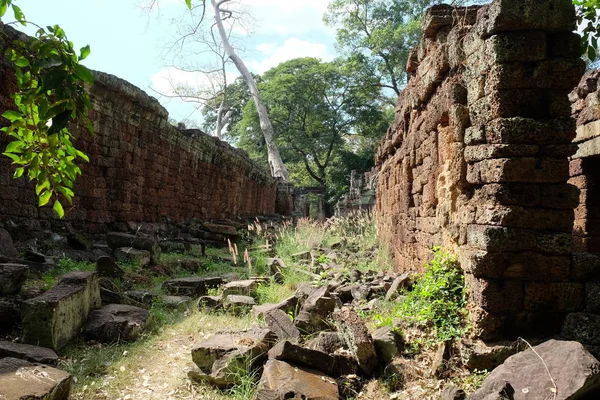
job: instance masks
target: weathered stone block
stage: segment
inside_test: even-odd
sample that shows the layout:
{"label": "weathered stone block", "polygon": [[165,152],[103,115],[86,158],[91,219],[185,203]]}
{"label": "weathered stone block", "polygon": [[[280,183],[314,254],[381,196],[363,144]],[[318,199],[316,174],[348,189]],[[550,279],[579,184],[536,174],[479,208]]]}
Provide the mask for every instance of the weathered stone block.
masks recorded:
{"label": "weathered stone block", "polygon": [[574,340],[586,345],[591,345],[600,346],[600,315],[588,313],[579,312],[568,314],[565,319],[562,330],[562,334],[566,339]]}
{"label": "weathered stone block", "polygon": [[300,337],[300,332],[295,326],[289,315],[284,311],[279,309],[275,309],[264,313],[264,318],[270,330],[276,334],[279,340],[286,340],[296,344],[299,341]]}
{"label": "weathered stone block", "polygon": [[333,376],[335,359],[330,355],[320,351],[307,348],[296,345],[288,341],[280,342],[269,350],[268,355],[269,359],[273,359],[287,362],[291,364],[318,370],[327,375]]}
{"label": "weathered stone block", "polygon": [[[550,340],[542,344],[514,355],[507,359],[503,365],[497,368],[486,378],[481,387],[469,398],[473,400],[481,400],[504,397],[507,393],[516,399],[534,399],[553,398],[557,400],[584,398],[598,393],[600,389],[600,377],[598,373],[600,363],[580,343]],[[544,368],[540,369],[540,358],[544,361]]]}
{"label": "weathered stone block", "polygon": [[541,159],[530,157],[528,158],[512,158],[490,159],[477,162],[468,166],[467,175],[467,182],[475,184],[502,183],[508,182],[525,183],[558,183],[567,181],[569,173],[569,163],[567,159]]}
{"label": "weathered stone block", "polygon": [[250,278],[249,280],[237,281],[226,283],[223,287],[223,296],[226,297],[230,295],[256,296],[256,291],[258,287],[259,282]]}
{"label": "weathered stone block", "polygon": [[109,247],[114,250],[122,248],[129,248],[148,251],[154,261],[158,261],[160,257],[160,246],[155,238],[140,234],[134,235],[117,232],[111,232],[106,235],[106,240]]}
{"label": "weathered stone block", "polygon": [[13,244],[12,239],[9,233],[5,229],[0,228],[0,256],[13,257],[18,257],[19,255],[18,251],[15,248]]}
{"label": "weathered stone block", "polygon": [[163,287],[169,294],[176,295],[183,295],[196,298],[206,295],[209,289],[218,287],[223,284],[223,279],[219,277],[210,278],[190,277],[185,278],[178,278],[167,281],[163,283]]}
{"label": "weathered stone block", "polygon": [[524,62],[522,63],[541,61],[547,58],[547,46],[546,33],[542,31],[530,31],[522,30],[515,32],[499,33],[492,36],[486,41],[487,50],[490,54],[492,63]]}
{"label": "weathered stone block", "polygon": [[148,310],[133,306],[118,304],[110,304],[99,309],[92,311],[85,326],[85,335],[90,339],[106,343],[122,341],[134,341],[144,329],[150,316]]}
{"label": "weathered stone block", "polygon": [[30,345],[4,341],[0,341],[0,359],[2,358],[9,357],[21,359],[31,362],[52,365],[56,365],[58,361],[58,355],[52,350],[47,348]]}
{"label": "weathered stone block", "polygon": [[505,144],[509,143],[534,144],[567,144],[571,142],[575,136],[575,124],[573,120],[569,118],[565,119],[555,119],[543,121],[539,121],[529,118],[516,117],[512,118],[501,118],[490,121],[485,127],[486,139],[488,143]]}
{"label": "weathered stone block", "polygon": [[334,318],[338,326],[338,330],[342,332],[342,338],[347,344],[348,348],[352,349],[353,354],[361,370],[367,375],[371,373],[377,364],[377,357],[374,343],[372,338],[365,326],[362,320],[353,309],[348,308],[344,308],[338,312],[334,313]]}
{"label": "weathered stone block", "polygon": [[70,396],[71,384],[71,375],[64,371],[44,365],[34,364],[24,360],[8,357],[0,359],[0,398],[10,400],[22,400],[27,399],[38,400],[68,400]]}
{"label": "weathered stone block", "polygon": [[27,277],[29,269],[26,265],[16,264],[6,264],[0,263],[0,296],[4,295],[17,294],[20,292],[21,288]]}
{"label": "weathered stone block", "polygon": [[256,400],[263,400],[282,399],[286,398],[293,399],[302,399],[339,400],[339,395],[337,382],[332,378],[324,375],[317,371],[293,366],[282,361],[276,360],[269,360],[266,364],[260,381],[257,389]]}
{"label": "weathered stone block", "polygon": [[572,312],[584,309],[585,299],[585,290],[583,284],[579,283],[568,283],[564,282],[556,283],[527,282],[525,285],[525,310],[531,311],[558,312]]}
{"label": "weathered stone block", "polygon": [[535,30],[555,32],[574,32],[575,14],[574,8],[568,0],[498,0],[493,2],[487,7],[483,8],[478,16],[477,30],[482,36],[486,36],[501,32],[531,30]]}
{"label": "weathered stone block", "polygon": [[467,276],[467,283],[469,290],[470,300],[476,305],[489,312],[496,314],[503,314],[519,312],[523,309],[524,302],[523,283],[519,281],[483,279]]}
{"label": "weathered stone block", "polygon": [[57,285],[40,296],[24,301],[21,308],[24,342],[50,348],[56,350],[61,348],[77,335],[92,310],[99,307],[101,303],[98,278],[95,272],[71,272],[63,276]]}
{"label": "weathered stone block", "polygon": [[478,250],[463,250],[461,253],[461,265],[470,273],[479,278],[522,280],[534,280],[551,281],[562,280],[569,275],[571,263],[571,259],[568,255],[564,256],[555,256],[543,254],[531,251],[518,253],[505,251],[499,252],[489,252]]}

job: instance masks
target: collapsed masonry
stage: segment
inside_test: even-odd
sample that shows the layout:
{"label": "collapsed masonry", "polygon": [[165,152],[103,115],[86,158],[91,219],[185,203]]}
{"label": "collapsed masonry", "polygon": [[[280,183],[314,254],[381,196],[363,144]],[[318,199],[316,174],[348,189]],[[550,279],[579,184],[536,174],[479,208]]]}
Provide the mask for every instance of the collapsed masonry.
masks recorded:
{"label": "collapsed masonry", "polygon": [[[418,271],[429,258],[432,246],[443,246],[458,254],[469,288],[472,318],[476,334],[486,341],[521,335],[545,335],[559,331],[564,323],[564,332],[573,333],[569,326],[576,320],[579,332],[585,332],[596,317],[577,312],[599,312],[600,233],[597,227],[599,191],[595,187],[599,172],[600,139],[597,74],[571,95],[580,127],[576,137],[576,125],[571,116],[569,93],[578,83],[586,66],[579,56],[579,38],[574,32],[575,14],[571,0],[494,0],[490,5],[459,8],[438,5],[429,10],[423,21],[424,34],[419,47],[412,52],[407,68],[411,78],[397,105],[395,122],[379,145],[376,158],[378,177],[376,213],[380,235],[394,256],[397,269],[404,271]],[[589,338],[576,337],[589,344]],[[570,143],[575,139],[578,149]]]}

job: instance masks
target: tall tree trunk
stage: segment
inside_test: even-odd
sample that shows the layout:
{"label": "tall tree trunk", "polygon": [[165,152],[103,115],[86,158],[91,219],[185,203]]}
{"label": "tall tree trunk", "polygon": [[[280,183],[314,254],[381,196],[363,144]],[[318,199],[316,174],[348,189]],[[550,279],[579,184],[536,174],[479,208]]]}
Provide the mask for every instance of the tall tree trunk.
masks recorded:
{"label": "tall tree trunk", "polygon": [[268,160],[273,177],[280,178],[289,183],[289,174],[281,158],[278,147],[275,141],[273,128],[268,115],[266,108],[262,102],[256,83],[251,74],[240,57],[235,52],[228,39],[223,23],[220,6],[230,0],[211,0],[215,16],[215,22],[222,40],[226,52],[242,76],[250,91],[256,106],[261,126],[267,147],[268,155]]}

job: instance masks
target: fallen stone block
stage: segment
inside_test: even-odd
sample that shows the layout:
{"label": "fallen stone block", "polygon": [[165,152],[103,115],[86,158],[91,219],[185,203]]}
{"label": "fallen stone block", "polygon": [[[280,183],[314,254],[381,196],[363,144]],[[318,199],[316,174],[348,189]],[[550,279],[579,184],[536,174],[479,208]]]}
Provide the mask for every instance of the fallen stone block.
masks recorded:
{"label": "fallen stone block", "polygon": [[93,272],[72,272],[64,275],[56,286],[40,296],[24,301],[21,308],[24,342],[50,348],[56,350],[61,348],[77,335],[84,324],[91,310],[98,308],[101,304],[100,291],[97,274]]}
{"label": "fallen stone block", "polygon": [[268,355],[269,359],[274,359],[287,362],[292,364],[317,370],[327,375],[333,375],[334,362],[334,358],[328,354],[320,351],[307,348],[294,344],[286,340],[278,343],[268,351]]}
{"label": "fallen stone block", "polygon": [[481,371],[486,370],[491,371],[506,361],[506,359],[524,349],[524,346],[519,346],[518,342],[508,342],[485,343],[481,341],[477,341],[460,350],[465,360],[466,367],[472,370],[476,369]]}
{"label": "fallen stone block", "polygon": [[227,309],[231,312],[238,314],[243,314],[249,312],[256,303],[253,297],[241,295],[228,295],[225,299],[225,305]]}
{"label": "fallen stone block", "polygon": [[114,251],[121,248],[127,248],[145,250],[149,252],[153,261],[158,261],[160,257],[161,251],[160,246],[155,238],[146,235],[140,234],[133,235],[119,232],[111,232],[106,235],[106,241],[110,249]]}
{"label": "fallen stone block", "polygon": [[258,287],[258,282],[255,280],[249,279],[247,280],[235,281],[227,283],[223,287],[223,296],[226,297],[229,295],[239,295],[255,297],[256,291]]}
{"label": "fallen stone block", "polygon": [[279,340],[287,340],[293,343],[297,343],[300,338],[300,333],[287,313],[279,309],[275,309],[265,313],[264,316],[265,321],[270,330],[275,333]]}
{"label": "fallen stone block", "polygon": [[403,274],[396,277],[392,283],[390,288],[388,290],[385,297],[386,301],[393,300],[398,297],[399,293],[402,288],[406,288],[410,282],[409,274]]}
{"label": "fallen stone block", "polygon": [[136,267],[143,268],[151,264],[152,258],[151,253],[146,250],[140,250],[129,247],[117,248],[119,249],[114,250],[114,255],[116,259],[123,263],[135,265]]}
{"label": "fallen stone block", "polygon": [[58,361],[58,356],[52,349],[25,344],[16,343],[7,341],[0,341],[0,359],[7,357],[22,359],[31,362],[52,365],[56,365]]}
{"label": "fallen stone block", "polygon": [[262,376],[257,389],[256,400],[293,399],[339,400],[339,393],[337,383],[333,378],[324,375],[318,371],[293,366],[285,362],[277,360],[271,359],[265,365]]}
{"label": "fallen stone block", "polygon": [[120,268],[110,257],[104,256],[97,259],[96,264],[96,270],[100,277],[117,278],[122,278],[125,274],[122,268]]}
{"label": "fallen stone block", "polygon": [[326,319],[334,310],[337,304],[338,299],[331,297],[327,287],[320,287],[310,293],[308,297],[305,301],[300,312],[295,319],[295,324],[301,332],[310,333],[327,328]]}
{"label": "fallen stone block", "polygon": [[222,388],[228,387],[238,383],[240,376],[240,369],[246,371],[251,370],[261,363],[266,354],[275,341],[275,335],[269,330],[257,328],[253,328],[248,330],[240,331],[221,332],[200,343],[192,349],[192,359],[199,369],[189,374],[192,379],[208,382]]}
{"label": "fallen stone block", "polygon": [[180,295],[189,296],[195,298],[205,296],[210,288],[217,288],[223,284],[223,279],[219,277],[210,278],[192,277],[188,277],[186,278],[179,278],[170,280],[163,283],[163,287],[170,295]]}
{"label": "fallen stone block", "polygon": [[4,263],[0,265],[0,295],[18,294],[20,292],[21,288],[27,277],[29,268],[27,266],[19,264],[12,264]]}
{"label": "fallen stone block", "polygon": [[339,332],[330,332],[322,331],[314,338],[307,342],[308,347],[317,350],[330,354],[334,353],[337,350],[343,348],[345,344],[340,336]]}
{"label": "fallen stone block", "polygon": [[0,256],[6,256],[4,257],[14,258],[19,257],[19,253],[15,248],[11,237],[9,233],[4,229],[0,228]]}
{"label": "fallen stone block", "polygon": [[191,297],[187,296],[164,296],[161,300],[166,307],[175,308],[190,309],[194,301]]}
{"label": "fallen stone block", "polygon": [[402,338],[399,332],[395,331],[391,326],[384,326],[375,330],[372,334],[373,341],[375,346],[377,355],[379,360],[385,363],[389,362],[402,350]]}
{"label": "fallen stone block", "polygon": [[128,304],[131,303],[130,305],[150,307],[159,294],[143,290],[132,290],[130,291],[125,291],[123,294]]}
{"label": "fallen stone block", "polygon": [[600,362],[591,355],[579,342],[550,340],[544,343],[509,357],[504,363],[493,371],[484,381],[481,387],[469,399],[474,400],[487,400],[503,394],[512,396],[515,400],[538,399],[552,399],[561,400],[581,398],[597,398],[600,394]]}
{"label": "fallen stone block", "polygon": [[296,296],[292,296],[276,304],[264,304],[257,306],[253,308],[254,317],[259,318],[269,311],[277,309],[283,311],[287,314],[288,313],[295,313],[298,303],[298,299]]}
{"label": "fallen stone block", "polygon": [[361,318],[357,315],[355,311],[350,308],[345,308],[333,314],[336,323],[341,336],[346,343],[347,347],[352,351],[362,372],[369,375],[377,365],[377,356],[373,340]]}
{"label": "fallen stone block", "polygon": [[199,309],[207,311],[213,311],[219,309],[223,307],[223,298],[220,294],[219,296],[201,296],[198,302]]}
{"label": "fallen stone block", "polygon": [[119,304],[109,304],[90,313],[84,332],[86,338],[105,343],[121,341],[134,341],[143,330],[147,323],[149,318],[149,313],[147,310],[137,307]]}
{"label": "fallen stone block", "polygon": [[20,310],[22,301],[20,296],[0,296],[0,321],[3,321],[0,324],[0,332],[5,332],[10,330],[17,326],[21,321],[21,314]]}
{"label": "fallen stone block", "polygon": [[0,399],[13,400],[68,400],[71,387],[71,376],[66,372],[46,365],[34,364],[24,360],[8,357],[0,359]]}

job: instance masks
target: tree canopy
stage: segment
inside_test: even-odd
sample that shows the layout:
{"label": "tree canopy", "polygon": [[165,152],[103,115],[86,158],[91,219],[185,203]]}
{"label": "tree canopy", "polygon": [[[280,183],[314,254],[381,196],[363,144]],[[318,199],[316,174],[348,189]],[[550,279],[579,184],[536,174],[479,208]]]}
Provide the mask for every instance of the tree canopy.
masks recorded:
{"label": "tree canopy", "polygon": [[[345,188],[331,179],[341,177],[334,171],[342,169],[344,174],[349,174],[350,170],[342,161],[350,161],[352,153],[359,159],[349,164],[369,167],[372,163],[372,151],[375,143],[385,131],[389,122],[377,98],[378,87],[363,84],[355,75],[348,73],[346,64],[341,60],[326,63],[314,58],[299,58],[282,63],[263,74],[259,80],[259,88],[273,124],[276,140],[284,159],[290,170],[293,181],[299,184],[310,186],[320,186],[329,190],[329,194],[334,197]],[[244,108],[240,122],[234,126],[232,134],[239,139],[238,144],[255,156],[260,156],[263,144],[258,135],[257,116],[250,101]]]}

